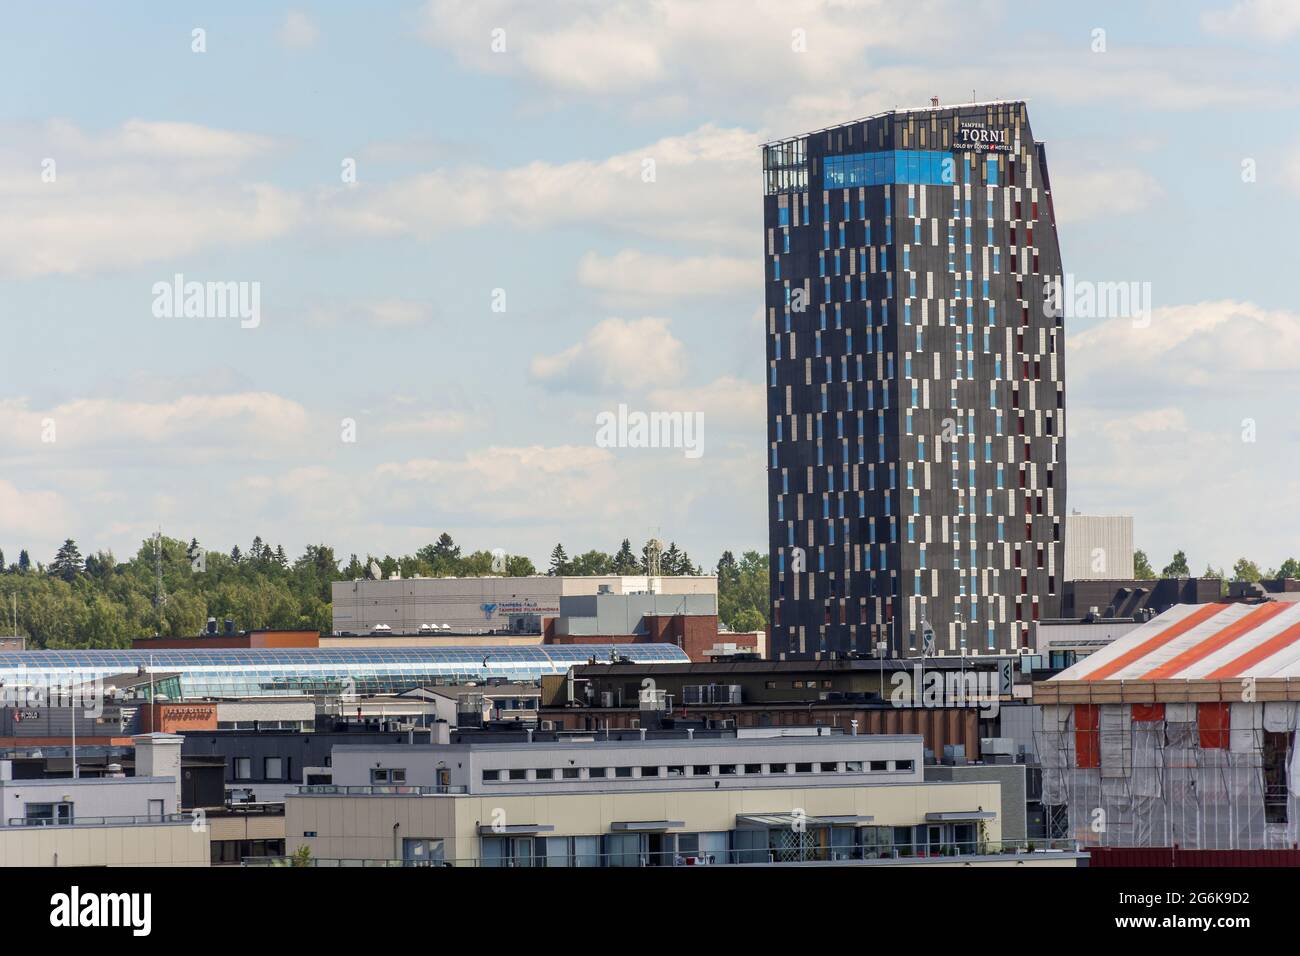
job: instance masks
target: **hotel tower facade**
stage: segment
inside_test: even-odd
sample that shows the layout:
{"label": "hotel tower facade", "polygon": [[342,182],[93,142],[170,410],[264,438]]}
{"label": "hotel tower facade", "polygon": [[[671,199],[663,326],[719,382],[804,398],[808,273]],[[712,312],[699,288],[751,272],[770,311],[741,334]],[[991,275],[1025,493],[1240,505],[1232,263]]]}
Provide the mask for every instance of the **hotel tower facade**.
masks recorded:
{"label": "hotel tower facade", "polygon": [[855,654],[892,656],[1011,653],[1029,643],[1031,621],[1057,614],[1062,585],[1065,502],[1064,331],[1060,308],[1050,292],[1062,271],[1044,144],[1034,141],[1024,102],[1002,101],[895,111],[763,145],[765,278],[772,656],[792,659]]}

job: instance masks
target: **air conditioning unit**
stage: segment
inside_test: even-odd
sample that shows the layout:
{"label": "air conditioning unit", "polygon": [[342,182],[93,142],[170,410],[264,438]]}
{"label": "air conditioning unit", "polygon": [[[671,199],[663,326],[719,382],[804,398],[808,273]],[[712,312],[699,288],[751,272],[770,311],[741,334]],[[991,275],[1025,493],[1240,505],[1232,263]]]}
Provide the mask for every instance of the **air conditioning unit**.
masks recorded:
{"label": "air conditioning unit", "polygon": [[555,722],[551,720],[542,720],[539,725],[541,731],[555,731]]}

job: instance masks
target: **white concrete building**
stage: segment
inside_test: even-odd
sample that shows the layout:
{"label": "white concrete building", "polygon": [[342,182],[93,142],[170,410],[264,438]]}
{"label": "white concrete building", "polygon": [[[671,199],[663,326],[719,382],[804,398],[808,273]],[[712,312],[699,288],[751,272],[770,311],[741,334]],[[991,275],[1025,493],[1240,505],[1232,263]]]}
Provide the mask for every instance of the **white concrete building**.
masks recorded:
{"label": "white concrete building", "polygon": [[1133,517],[1120,515],[1110,516],[1071,514],[1066,517],[1065,538],[1065,580],[1131,580],[1134,576]]}
{"label": "white concrete building", "polygon": [[333,624],[334,633],[368,634],[376,625],[386,625],[395,633],[417,634],[422,626],[446,626],[450,633],[470,634],[491,632],[542,633],[546,619],[560,616],[560,597],[617,594],[712,595],[716,602],[717,582],[716,576],[534,576],[524,577],[423,578],[343,581],[332,584]]}

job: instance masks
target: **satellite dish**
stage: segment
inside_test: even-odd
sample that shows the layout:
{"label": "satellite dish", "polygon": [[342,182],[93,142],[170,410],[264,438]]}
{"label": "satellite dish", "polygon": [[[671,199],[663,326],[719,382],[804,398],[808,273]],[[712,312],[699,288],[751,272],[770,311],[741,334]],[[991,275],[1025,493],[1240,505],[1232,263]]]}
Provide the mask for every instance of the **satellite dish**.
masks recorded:
{"label": "satellite dish", "polygon": [[931,625],[927,622],[922,622],[923,651],[923,656],[934,656],[935,652],[935,634]]}
{"label": "satellite dish", "polygon": [[377,561],[372,559],[367,569],[368,577],[373,580],[382,580],[382,571]]}

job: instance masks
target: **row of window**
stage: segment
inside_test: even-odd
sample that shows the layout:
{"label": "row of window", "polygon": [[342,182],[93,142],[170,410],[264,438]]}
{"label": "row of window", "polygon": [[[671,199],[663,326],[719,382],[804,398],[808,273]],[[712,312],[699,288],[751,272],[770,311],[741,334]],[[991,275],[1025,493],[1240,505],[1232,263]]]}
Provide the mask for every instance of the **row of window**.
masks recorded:
{"label": "row of window", "polygon": [[874,760],[864,761],[726,764],[714,765],[694,765],[536,768],[488,769],[482,771],[482,782],[503,782],[618,779],[659,779],[685,777],[762,776],[792,774],[878,773],[911,772],[914,768],[914,760]]}
{"label": "row of window", "polygon": [[[601,835],[552,836],[485,836],[480,839],[480,864],[489,867],[631,867],[847,860],[958,855],[988,852],[978,826],[975,822],[911,826],[831,826],[812,824],[803,829],[791,827],[756,827],[724,831],[649,833],[613,833]],[[428,854],[442,861],[441,845]]]}
{"label": "row of window", "polygon": [[[262,758],[262,775],[259,779],[270,781],[289,781],[290,763],[290,758],[272,756]],[[232,762],[233,778],[237,781],[247,781],[255,779],[253,775],[253,757],[235,757]]]}

